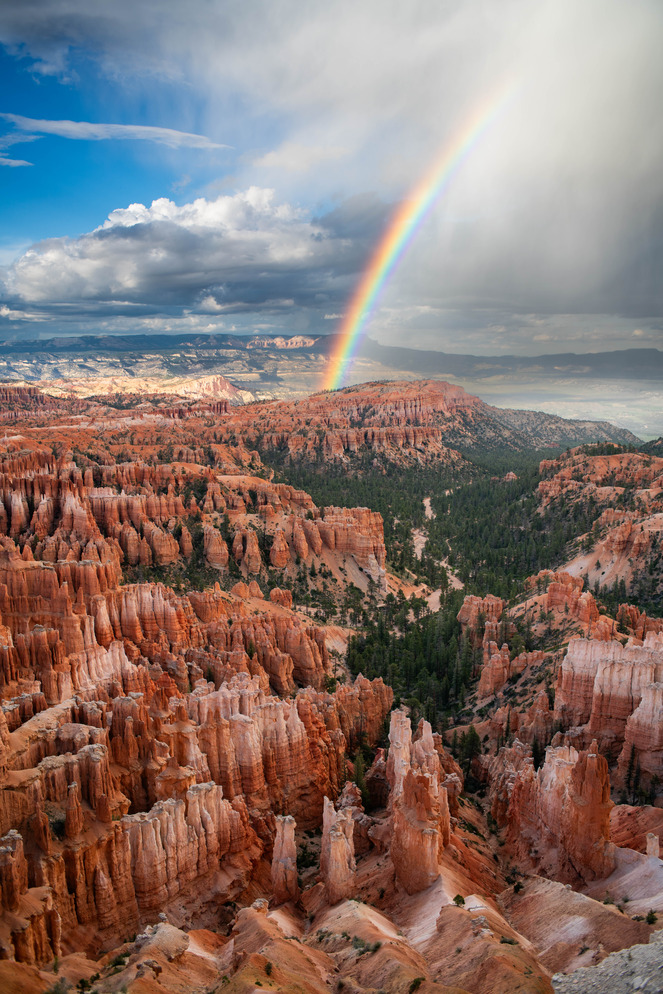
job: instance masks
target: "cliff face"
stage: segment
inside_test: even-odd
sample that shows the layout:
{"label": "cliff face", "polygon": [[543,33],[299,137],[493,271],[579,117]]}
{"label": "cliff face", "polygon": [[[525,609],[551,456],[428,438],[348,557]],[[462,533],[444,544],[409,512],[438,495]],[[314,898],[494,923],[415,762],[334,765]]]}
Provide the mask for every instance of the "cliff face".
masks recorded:
{"label": "cliff face", "polygon": [[615,867],[614,848],[610,842],[610,813],[612,806],[607,760],[597,752],[597,745],[594,741],[588,750],[579,753],[572,747],[547,748],[545,763],[538,772],[534,770],[531,759],[517,743],[511,750],[503,749],[493,763],[492,806],[499,823],[506,824],[507,843],[517,859],[536,868],[538,872],[558,880],[573,882],[606,878]]}
{"label": "cliff face", "polygon": [[401,711],[393,711],[389,735],[390,747],[387,775],[391,789],[389,800],[393,821],[390,854],[398,881],[410,895],[429,887],[439,875],[439,858],[450,837],[450,816],[445,774],[442,768],[429,723],[423,720],[413,741],[409,718]]}
{"label": "cliff face", "polygon": [[325,796],[323,814],[323,826],[320,856],[320,871],[324,885],[327,902],[333,905],[353,894],[355,869],[354,836],[354,823],[351,811],[345,808],[335,810],[333,803]]}
{"label": "cliff face", "polygon": [[659,724],[655,719],[661,700],[660,686],[663,679],[663,636],[650,632],[643,642],[632,637],[624,646],[617,640],[607,641],[572,639],[560,669],[555,698],[555,720],[559,722],[568,741],[581,744],[596,739],[601,750],[618,760],[617,782],[623,782],[629,765],[638,763],[648,784],[652,776],[661,776],[663,755]]}
{"label": "cliff face", "polygon": [[[490,406],[456,385],[437,380],[420,380],[411,382],[393,382],[367,383],[290,402],[268,403],[233,409],[225,424],[227,437],[239,435],[262,452],[277,450],[290,462],[340,463],[353,473],[353,463],[370,457],[378,466],[388,463],[411,465],[436,463],[461,464],[463,459],[457,449],[470,449],[478,444],[514,449],[576,444],[578,439],[596,437],[597,431],[605,437],[626,436],[610,426],[567,421],[535,412],[501,410]],[[626,432],[629,442],[635,438]]]}
{"label": "cliff face", "polygon": [[249,411],[235,410],[227,429],[254,432],[260,449],[286,451],[289,461],[345,463],[351,471],[351,457],[366,455],[403,465],[434,462],[461,463],[463,458],[450,445],[447,436],[464,437],[458,423],[482,409],[482,403],[458,387],[437,381],[423,381],[419,383],[368,384],[330,395],[316,395],[297,402],[262,406]]}

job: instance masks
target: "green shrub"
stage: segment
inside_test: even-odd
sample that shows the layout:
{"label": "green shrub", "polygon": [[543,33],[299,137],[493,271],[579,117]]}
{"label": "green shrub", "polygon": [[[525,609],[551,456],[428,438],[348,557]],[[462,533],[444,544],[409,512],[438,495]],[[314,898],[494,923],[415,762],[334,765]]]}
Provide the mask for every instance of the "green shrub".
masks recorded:
{"label": "green shrub", "polygon": [[67,981],[62,978],[59,978],[54,985],[47,990],[45,994],[66,994],[70,989],[70,985]]}

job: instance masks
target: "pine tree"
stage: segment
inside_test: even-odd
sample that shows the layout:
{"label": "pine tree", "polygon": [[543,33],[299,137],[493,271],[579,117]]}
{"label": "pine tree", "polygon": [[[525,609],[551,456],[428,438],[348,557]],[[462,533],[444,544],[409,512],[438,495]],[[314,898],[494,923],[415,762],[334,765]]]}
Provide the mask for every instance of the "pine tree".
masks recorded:
{"label": "pine tree", "polygon": [[537,770],[541,767],[544,757],[544,752],[537,738],[535,737],[532,743],[532,752],[534,769]]}
{"label": "pine tree", "polygon": [[464,738],[463,747],[463,753],[469,767],[473,758],[481,754],[481,741],[474,725],[470,725]]}
{"label": "pine tree", "polygon": [[354,782],[361,792],[363,802],[365,809],[369,801],[369,797],[365,781],[365,762],[361,751],[359,751],[354,761]]}
{"label": "pine tree", "polygon": [[632,786],[635,762],[635,757],[633,744],[631,746],[626,776],[626,785],[627,791],[630,791]]}

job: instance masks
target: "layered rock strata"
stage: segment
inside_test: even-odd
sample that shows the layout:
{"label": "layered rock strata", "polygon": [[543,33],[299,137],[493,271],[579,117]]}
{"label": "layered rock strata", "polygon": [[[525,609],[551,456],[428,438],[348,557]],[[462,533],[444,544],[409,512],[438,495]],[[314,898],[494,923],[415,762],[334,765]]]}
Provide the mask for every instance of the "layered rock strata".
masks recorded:
{"label": "layered rock strata", "polygon": [[491,789],[493,814],[499,824],[506,824],[506,840],[517,859],[554,879],[572,882],[604,879],[615,868],[614,847],[610,841],[610,813],[612,806],[607,760],[598,753],[596,741],[587,750],[579,752],[572,747],[547,748],[545,764],[536,772],[527,748],[516,741],[511,749],[503,749],[493,763]]}
{"label": "layered rock strata", "polygon": [[663,682],[663,635],[650,632],[642,643],[633,637],[624,645],[619,641],[572,639],[560,669],[556,691],[554,717],[561,727],[567,741],[582,746],[596,738],[601,751],[618,760],[617,783],[623,784],[628,774],[638,763],[645,785],[663,772],[663,742],[657,717],[663,702],[661,686]]}
{"label": "layered rock strata", "polygon": [[411,731],[410,720],[402,711],[393,711],[389,736],[391,742],[386,774],[391,788],[389,803],[392,815],[392,831],[390,853],[397,879],[409,895],[429,887],[439,875],[439,856],[450,839],[450,815],[445,777],[429,723],[422,721],[413,740]]}

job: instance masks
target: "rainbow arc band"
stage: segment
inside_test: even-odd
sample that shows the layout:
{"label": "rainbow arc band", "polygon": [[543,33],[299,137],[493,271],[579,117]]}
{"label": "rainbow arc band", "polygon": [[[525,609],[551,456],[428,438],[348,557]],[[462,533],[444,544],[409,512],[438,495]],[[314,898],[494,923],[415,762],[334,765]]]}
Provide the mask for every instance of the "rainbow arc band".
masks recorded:
{"label": "rainbow arc band", "polygon": [[334,390],[341,387],[377,298],[401,259],[414,235],[436,200],[464,160],[472,151],[485,133],[502,113],[514,95],[515,85],[511,83],[470,118],[469,122],[451,142],[446,144],[429,171],[396,210],[386,231],[362,276],[339,329],[339,341],[326,369],[321,389]]}

